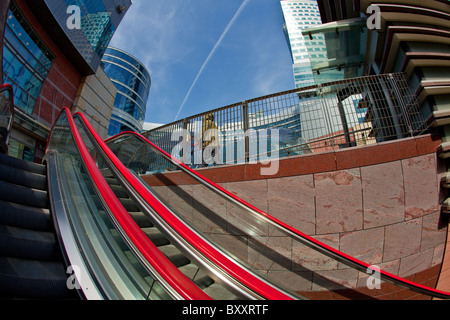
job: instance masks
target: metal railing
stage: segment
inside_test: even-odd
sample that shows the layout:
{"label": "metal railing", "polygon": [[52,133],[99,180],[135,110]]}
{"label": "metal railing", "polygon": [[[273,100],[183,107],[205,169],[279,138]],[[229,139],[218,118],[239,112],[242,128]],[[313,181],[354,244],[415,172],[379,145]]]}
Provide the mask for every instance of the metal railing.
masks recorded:
{"label": "metal railing", "polygon": [[[148,139],[173,156],[192,167],[205,166],[204,155],[205,148],[212,145],[217,151],[211,164],[232,164],[263,160],[270,156],[280,158],[296,155],[329,151],[350,147],[372,144],[422,134],[426,129],[426,115],[422,114],[413,91],[409,86],[404,73],[395,73],[349,79],[296,89],[245,101],[203,113],[155,129],[142,134]],[[167,170],[155,162],[147,171]],[[207,134],[208,130],[213,130],[213,134]]]}

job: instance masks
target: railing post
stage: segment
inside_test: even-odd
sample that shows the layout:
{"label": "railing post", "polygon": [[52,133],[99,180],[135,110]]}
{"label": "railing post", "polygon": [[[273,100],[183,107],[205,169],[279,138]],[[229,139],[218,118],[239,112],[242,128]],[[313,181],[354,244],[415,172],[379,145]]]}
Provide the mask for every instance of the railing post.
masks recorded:
{"label": "railing post", "polygon": [[340,116],[341,121],[343,128],[345,140],[346,147],[350,147],[351,145],[350,132],[349,134],[348,124],[345,112],[341,101],[338,101],[337,106],[338,104],[338,109]]}
{"label": "railing post", "polygon": [[250,140],[248,134],[247,135],[249,128],[249,116],[248,103],[243,101],[242,106],[242,116],[245,144],[245,163],[249,163],[250,145]]}
{"label": "railing post", "polygon": [[390,82],[393,89],[393,93],[396,97],[399,106],[408,131],[411,137],[414,136],[414,132],[411,119],[411,114],[408,112],[407,107],[405,104],[405,99],[402,95],[399,86],[399,82],[401,81],[405,81],[404,76],[403,74],[398,77],[402,77],[403,78],[399,79],[391,74],[389,74],[388,78]]}

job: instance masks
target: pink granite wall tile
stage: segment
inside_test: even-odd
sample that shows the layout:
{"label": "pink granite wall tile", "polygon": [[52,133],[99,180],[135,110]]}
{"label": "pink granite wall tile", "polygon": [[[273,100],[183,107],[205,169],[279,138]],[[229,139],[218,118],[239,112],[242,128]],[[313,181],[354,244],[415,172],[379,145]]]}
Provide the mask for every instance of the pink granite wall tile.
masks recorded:
{"label": "pink granite wall tile", "polygon": [[193,200],[192,196],[193,194],[193,190],[192,185],[182,185],[180,186],[168,186],[165,191],[164,196],[164,200],[168,207],[175,212],[188,221],[192,221],[193,217],[194,208],[193,207]]}
{"label": "pink granite wall tile", "polygon": [[362,184],[364,201],[364,229],[391,224],[404,221],[405,207],[402,166],[400,161],[365,167],[361,167]]}
{"label": "pink granite wall tile", "polygon": [[265,212],[269,211],[268,210],[268,203],[267,184],[267,180],[256,180],[252,181],[233,182],[227,183],[225,188],[232,193],[239,197],[243,200]]}
{"label": "pink granite wall tile", "polygon": [[313,291],[328,290],[336,290],[348,288],[355,288],[357,287],[359,272],[357,269],[350,269],[329,270],[323,271],[319,271],[314,274],[314,283],[312,289]]}
{"label": "pink granite wall tile", "polygon": [[384,261],[388,261],[398,259],[410,255],[418,253],[420,250],[422,223],[422,218],[411,220],[405,222],[392,225],[386,227],[384,250]]}
{"label": "pink granite wall tile", "polygon": [[407,159],[402,161],[404,175],[405,193],[406,219],[412,219],[426,215],[435,212],[439,210],[438,200],[439,198],[436,165],[436,155],[432,154],[409,159]]}
{"label": "pink granite wall tile", "polygon": [[205,186],[201,185],[193,185],[194,203],[194,207],[192,223],[198,230],[208,233],[226,233],[227,227],[227,203],[225,199]]}
{"label": "pink granite wall tile", "polygon": [[267,272],[267,278],[278,285],[289,290],[293,292],[306,291],[310,291],[312,287],[313,281],[313,277],[314,273],[309,271],[303,271],[305,272],[300,271],[295,273],[288,271],[282,271],[272,270]]}
{"label": "pink granite wall tile", "polygon": [[[294,241],[292,248],[293,270],[298,271],[307,270],[311,271],[324,270],[331,270],[338,269],[339,262],[333,258],[321,253],[316,250],[309,247],[302,243]],[[339,244],[339,235],[327,235],[325,236],[313,237],[318,240],[338,250]]]}
{"label": "pink granite wall tile", "polygon": [[[249,214],[247,210],[231,202],[227,202],[227,219],[230,225],[235,227],[228,229],[233,234],[240,234],[244,235],[249,232],[254,235],[265,236],[269,234],[269,224],[265,223],[255,223],[255,218]],[[232,182],[226,184],[225,188],[246,202],[259,209],[265,212],[268,212],[267,197],[268,199],[267,188],[267,180],[253,180],[255,181]]]}
{"label": "pink granite wall tile", "polygon": [[317,234],[324,234],[353,231],[362,229],[363,223],[362,194],[360,169],[352,169],[319,174],[315,175],[316,201],[316,218],[317,224],[316,228]]}
{"label": "pink granite wall tile", "polygon": [[249,249],[248,244],[246,239],[241,237],[225,234],[211,234],[209,238],[210,238],[213,243],[227,252],[234,256],[237,261],[241,261],[245,264],[248,263],[248,257],[249,259],[248,253]]}
{"label": "pink granite wall tile", "polygon": [[345,233],[341,234],[340,241],[340,251],[358,259],[371,265],[377,265],[382,263],[384,243],[384,228],[381,227],[372,229]]}
{"label": "pink granite wall tile", "polygon": [[316,221],[315,220],[315,195],[313,175],[300,176],[268,180],[268,213],[277,219],[288,224],[298,230],[309,235],[315,234]]}
{"label": "pink granite wall tile", "polygon": [[445,224],[441,220],[441,214],[439,211],[423,217],[422,238],[421,247],[421,251],[423,251],[440,245],[446,241],[447,233],[447,229]]}
{"label": "pink granite wall tile", "polygon": [[435,266],[440,264],[443,262],[443,258],[445,253],[446,246],[445,243],[443,243],[439,245],[435,247],[434,246],[434,250],[433,257],[432,266]]}
{"label": "pink granite wall tile", "polygon": [[292,261],[292,240],[288,237],[254,237],[249,240],[249,248],[248,252],[249,256],[249,262],[253,269],[269,271],[279,270],[277,271],[286,270],[291,270],[292,266],[291,259]]}
{"label": "pink granite wall tile", "polygon": [[425,251],[414,254],[401,259],[400,265],[399,276],[402,277],[406,277],[430,268],[432,263],[433,255],[434,250],[430,249]]}

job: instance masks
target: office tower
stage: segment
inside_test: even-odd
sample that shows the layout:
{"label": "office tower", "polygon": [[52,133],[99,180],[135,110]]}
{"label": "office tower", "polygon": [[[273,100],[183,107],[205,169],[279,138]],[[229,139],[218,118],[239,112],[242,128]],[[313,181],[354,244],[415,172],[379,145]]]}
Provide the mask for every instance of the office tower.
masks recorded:
{"label": "office tower", "polygon": [[[315,0],[300,1],[290,0],[282,0],[281,4],[285,23],[283,27],[291,53],[293,65],[295,84],[296,88],[304,87],[315,84],[310,61],[310,56],[303,36],[302,31],[308,28],[319,25],[322,23],[318,6]],[[322,54],[324,48],[317,45],[317,49],[312,49],[317,51],[317,54]]]}
{"label": "office tower", "polygon": [[151,86],[151,80],[149,72],[143,64],[136,58],[124,51],[113,47],[108,47],[102,60],[102,66],[105,72],[114,84],[118,90],[115,101],[108,133],[109,136],[113,136],[125,131],[129,131],[142,132],[146,112],[146,108]]}

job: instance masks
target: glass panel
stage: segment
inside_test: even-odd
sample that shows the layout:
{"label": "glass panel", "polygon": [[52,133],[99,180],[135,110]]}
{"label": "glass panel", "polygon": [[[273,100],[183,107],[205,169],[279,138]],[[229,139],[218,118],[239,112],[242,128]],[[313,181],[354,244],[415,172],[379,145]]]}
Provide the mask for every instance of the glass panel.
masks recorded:
{"label": "glass panel", "polygon": [[109,299],[141,300],[146,299],[171,299],[168,293],[164,291],[160,283],[156,282],[147,270],[143,268],[133,250],[123,238],[109,214],[90,179],[82,159],[79,154],[68,124],[67,118],[64,112],[59,118],[52,131],[48,150],[55,150],[58,155],[59,172],[57,177],[64,194],[64,204],[70,214],[69,219],[80,251],[84,256],[89,271],[100,285]]}
{"label": "glass panel", "polygon": [[362,75],[363,70],[365,50],[367,35],[367,27],[365,21],[358,19],[351,19],[342,21],[338,25],[334,22],[303,30],[304,42],[307,47],[310,61],[316,84],[352,78]]}

